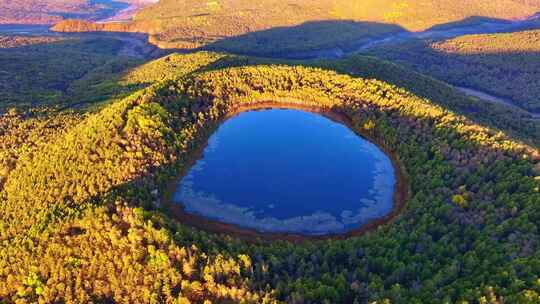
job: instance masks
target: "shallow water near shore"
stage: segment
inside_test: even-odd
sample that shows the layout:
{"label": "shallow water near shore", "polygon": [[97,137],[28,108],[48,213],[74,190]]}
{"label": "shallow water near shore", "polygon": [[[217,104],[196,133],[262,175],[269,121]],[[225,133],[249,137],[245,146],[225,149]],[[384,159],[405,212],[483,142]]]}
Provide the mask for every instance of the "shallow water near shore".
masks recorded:
{"label": "shallow water near shore", "polygon": [[186,212],[240,227],[254,229],[261,232],[278,232],[317,235],[343,233],[355,229],[371,220],[383,217],[392,211],[396,176],[391,160],[376,145],[357,135],[347,127],[320,115],[297,110],[273,109],[269,110],[244,112],[224,122],[210,138],[202,157],[178,183],[173,198],[174,203],[182,204]]}

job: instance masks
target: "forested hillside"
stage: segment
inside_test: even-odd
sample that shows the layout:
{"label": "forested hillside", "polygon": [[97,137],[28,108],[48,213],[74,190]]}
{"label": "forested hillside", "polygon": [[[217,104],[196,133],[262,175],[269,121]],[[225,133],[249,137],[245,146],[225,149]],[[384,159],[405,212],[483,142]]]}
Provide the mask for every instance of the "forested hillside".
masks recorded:
{"label": "forested hillside", "polygon": [[123,42],[113,37],[88,37],[28,36],[0,36],[0,93],[2,97],[0,101],[0,113],[10,107],[71,104],[83,101],[90,101],[104,98],[96,94],[95,90],[106,90],[98,83],[101,78],[109,77],[141,62],[128,57],[117,56],[124,46]]}
{"label": "forested hillside", "polygon": [[[251,46],[262,45],[272,49],[276,45],[294,45],[297,50],[311,50],[323,47],[335,46],[348,47],[370,37],[405,30],[415,31],[424,30],[436,25],[457,22],[475,16],[510,19],[527,17],[540,11],[540,1],[504,0],[491,1],[485,0],[404,1],[400,0],[290,0],[286,1],[268,0],[254,2],[246,0],[188,1],[163,0],[142,10],[135,17],[133,22],[125,24],[97,24],[69,21],[58,24],[55,29],[59,31],[132,31],[150,33],[151,42],[163,48],[184,48],[191,49],[208,45],[228,37],[234,37],[256,32],[262,32],[254,36],[247,37]],[[281,39],[291,43],[280,42]]]}
{"label": "forested hillside", "polygon": [[530,30],[528,31],[478,35],[468,35],[448,40],[431,42],[427,41],[417,41],[394,45],[384,46],[370,50],[370,54],[387,59],[456,85],[481,90],[497,96],[507,98],[523,108],[540,113],[540,30]]}
{"label": "forested hillside", "polygon": [[[534,303],[540,301],[540,242],[538,230],[540,221],[540,157],[537,146],[539,136],[522,132],[523,141],[512,135],[515,130],[533,130],[537,124],[531,120],[516,121],[495,106],[470,100],[444,84],[415,73],[399,74],[401,68],[369,57],[351,57],[343,60],[302,63],[273,61],[211,53],[185,55],[172,55],[139,67],[116,81],[127,89],[141,89],[83,117],[70,112],[48,119],[11,112],[0,123],[16,130],[5,133],[5,146],[17,152],[3,157],[2,212],[0,216],[0,279],[0,299],[10,302],[90,302],[265,303],[503,303]],[[296,103],[347,116],[354,130],[367,136],[395,155],[408,185],[407,207],[396,220],[363,236],[341,240],[307,241],[298,244],[282,241],[268,242],[210,233],[184,225],[166,211],[167,185],[189,164],[192,156],[229,112],[265,101]],[[9,138],[27,136],[28,148]],[[501,119],[490,117],[492,113],[500,113]],[[45,134],[42,140],[36,140],[39,133]]]}

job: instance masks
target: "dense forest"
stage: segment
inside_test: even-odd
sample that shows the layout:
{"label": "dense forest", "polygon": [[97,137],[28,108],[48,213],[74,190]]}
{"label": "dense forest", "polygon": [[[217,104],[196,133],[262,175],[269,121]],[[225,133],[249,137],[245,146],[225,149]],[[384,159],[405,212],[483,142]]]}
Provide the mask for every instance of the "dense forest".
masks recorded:
{"label": "dense forest", "polygon": [[[255,2],[247,0],[187,1],[163,0],[139,11],[132,22],[100,24],[73,20],[68,20],[55,25],[55,31],[117,31],[142,32],[150,34],[150,42],[164,48],[192,49],[210,45],[227,38],[239,36],[243,38],[241,46],[252,51],[261,51],[263,45],[270,49],[280,46],[285,53],[292,44],[295,50],[309,51],[323,47],[338,46],[346,48],[371,37],[405,30],[414,31],[425,30],[437,25],[461,22],[475,16],[494,18],[514,19],[527,17],[540,11],[540,0],[509,0],[487,1],[452,0],[422,1],[392,0],[290,0],[286,1],[274,0],[267,0]],[[235,49],[241,47],[234,41],[228,41],[228,45],[220,46]]]}
{"label": "dense forest", "polygon": [[540,30],[535,30],[517,32],[463,36],[449,40],[437,41],[416,41],[388,46],[383,46],[370,50],[370,54],[387,59],[453,84],[476,89],[509,99],[523,108],[540,113]]}
{"label": "dense forest", "polygon": [[[48,111],[20,112],[13,109],[1,117],[3,150],[2,159],[0,233],[0,299],[6,302],[30,303],[37,302],[265,303],[534,303],[540,301],[540,207],[540,155],[538,151],[538,121],[530,120],[502,107],[471,99],[440,82],[372,57],[355,56],[336,61],[301,62],[269,60],[204,52],[187,55],[171,55],[136,68],[109,81],[125,89],[98,110],[85,113]],[[247,240],[228,235],[219,235],[192,228],[170,216],[162,202],[168,186],[229,112],[265,101],[295,103],[340,113],[350,119],[353,130],[368,135],[396,155],[410,187],[406,210],[394,221],[363,236],[350,239],[301,242]]]}

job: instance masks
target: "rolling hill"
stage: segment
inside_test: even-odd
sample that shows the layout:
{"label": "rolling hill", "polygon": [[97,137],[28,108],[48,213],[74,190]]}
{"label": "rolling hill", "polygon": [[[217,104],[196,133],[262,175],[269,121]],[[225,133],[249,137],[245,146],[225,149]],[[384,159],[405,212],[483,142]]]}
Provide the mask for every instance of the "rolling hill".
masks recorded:
{"label": "rolling hill", "polygon": [[98,99],[100,98],[95,92],[95,78],[100,79],[105,75],[115,74],[139,63],[141,60],[121,55],[125,44],[120,40],[110,36],[106,37],[87,36],[83,37],[75,36],[66,37],[62,36],[0,36],[0,93],[2,97],[0,101],[0,113],[11,107],[31,107],[47,105],[54,106]]}

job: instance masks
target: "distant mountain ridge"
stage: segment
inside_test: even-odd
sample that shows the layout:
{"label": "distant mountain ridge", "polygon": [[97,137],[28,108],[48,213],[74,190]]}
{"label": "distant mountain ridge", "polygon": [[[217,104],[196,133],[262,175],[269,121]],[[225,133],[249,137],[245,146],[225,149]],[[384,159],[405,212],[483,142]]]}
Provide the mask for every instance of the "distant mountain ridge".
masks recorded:
{"label": "distant mountain ridge", "polygon": [[[54,29],[61,32],[82,31],[120,31],[149,33],[151,42],[163,48],[195,49],[224,39],[277,28],[296,28],[300,39],[295,39],[296,43],[309,45],[313,42],[343,36],[347,38],[367,37],[388,32],[388,26],[394,26],[396,30],[422,31],[437,25],[456,22],[475,16],[512,20],[525,18],[540,12],[540,0],[432,0],[428,1],[394,0],[266,0],[259,1],[239,0],[209,0],[205,1],[193,0],[162,0],[139,11],[134,17],[132,22],[120,24],[96,24],[70,20],[57,24]],[[340,26],[305,29],[300,26],[306,23],[313,23],[323,21],[336,21]],[[343,22],[361,22],[361,27],[349,26]],[[376,25],[370,27],[368,22]],[[255,41],[262,44],[266,41]],[[376,24],[386,25],[380,27]]]}
{"label": "distant mountain ridge", "polygon": [[58,0],[2,0],[0,3],[0,24],[53,24],[66,19],[74,18],[84,20],[96,21],[114,16],[118,12],[135,5],[141,8],[146,4],[156,2],[156,0],[72,0],[68,1]]}

